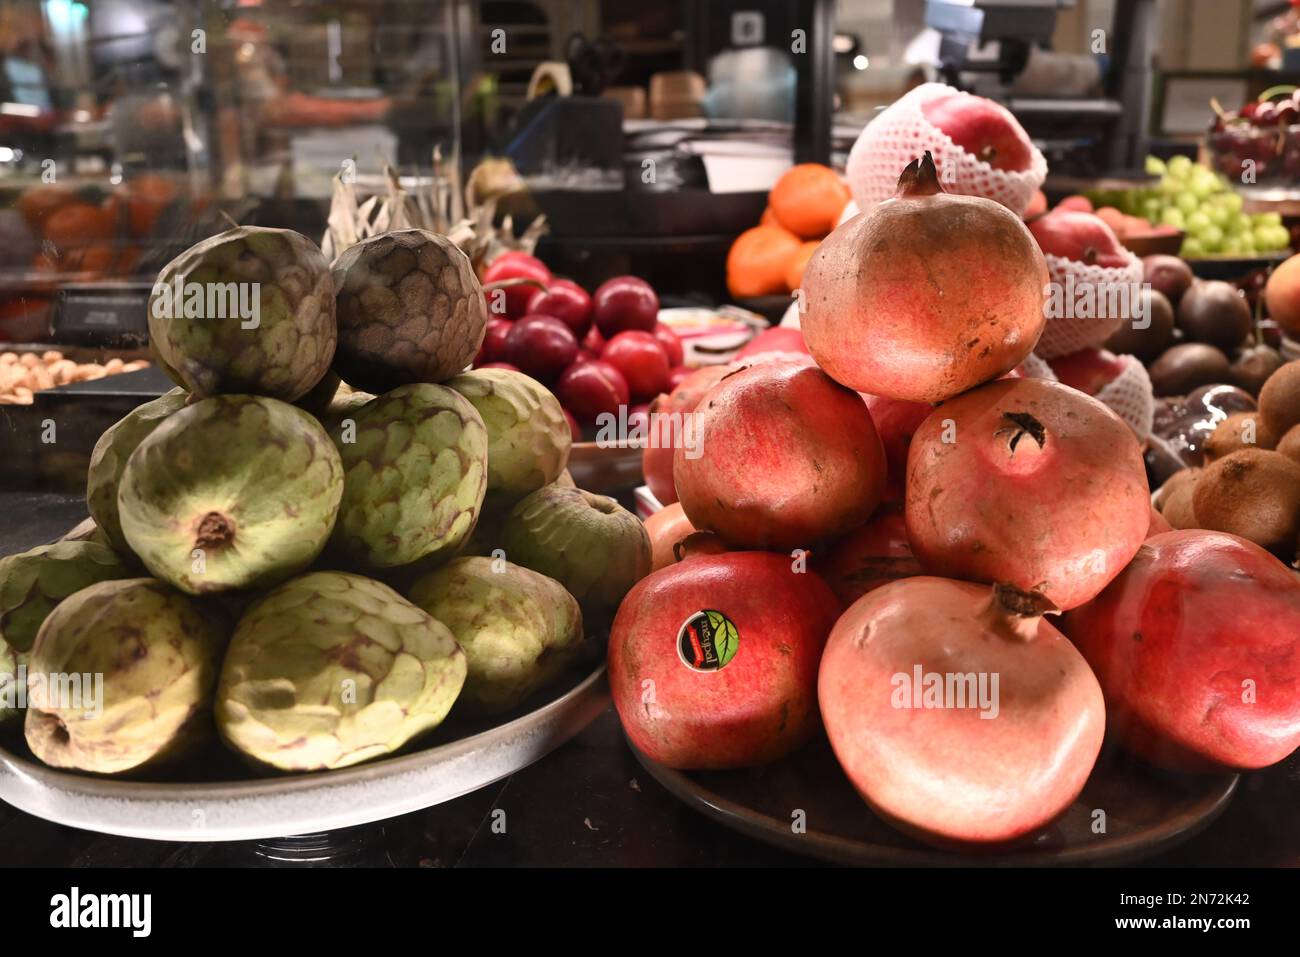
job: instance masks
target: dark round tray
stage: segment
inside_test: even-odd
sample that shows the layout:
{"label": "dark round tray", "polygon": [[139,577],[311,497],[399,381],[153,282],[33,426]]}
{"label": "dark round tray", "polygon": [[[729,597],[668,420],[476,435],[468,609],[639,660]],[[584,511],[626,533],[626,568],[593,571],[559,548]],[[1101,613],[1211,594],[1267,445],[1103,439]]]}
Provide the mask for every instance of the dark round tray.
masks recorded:
{"label": "dark round tray", "polygon": [[[965,854],[932,849],[899,832],[872,813],[840,769],[824,736],[783,761],[759,768],[736,771],[680,772],[658,764],[632,748],[639,761],[658,782],[688,805],[732,829],[785,850],[837,864],[914,866],[953,865],[1042,866],[1124,864],[1160,853],[1198,834],[1226,808],[1236,789],[1240,775],[1198,776],[1166,773],[1146,765],[1108,745],[1079,797],[1059,818],[1028,841],[1006,850],[973,849]],[[1105,811],[1106,833],[1093,833],[1094,811]],[[796,811],[802,811],[807,830],[799,834],[793,827]]]}

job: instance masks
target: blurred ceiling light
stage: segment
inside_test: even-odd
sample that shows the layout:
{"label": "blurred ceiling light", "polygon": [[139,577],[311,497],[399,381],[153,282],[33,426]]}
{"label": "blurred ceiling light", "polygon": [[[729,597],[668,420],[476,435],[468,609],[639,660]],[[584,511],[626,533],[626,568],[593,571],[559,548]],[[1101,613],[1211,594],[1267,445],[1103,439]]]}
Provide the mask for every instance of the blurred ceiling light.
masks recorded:
{"label": "blurred ceiling light", "polygon": [[13,103],[7,102],[0,104],[0,114],[28,117],[36,117],[40,115],[40,107],[29,104]]}
{"label": "blurred ceiling light", "polygon": [[0,147],[0,162],[6,163],[14,161],[17,157],[14,150],[9,147]]}
{"label": "blurred ceiling light", "polygon": [[858,45],[856,37],[851,34],[839,33],[834,35],[832,42],[832,49],[837,54],[846,54],[852,52]]}
{"label": "blurred ceiling light", "polygon": [[869,66],[869,59],[866,55],[860,54],[853,58],[853,65],[856,70],[866,70]]}

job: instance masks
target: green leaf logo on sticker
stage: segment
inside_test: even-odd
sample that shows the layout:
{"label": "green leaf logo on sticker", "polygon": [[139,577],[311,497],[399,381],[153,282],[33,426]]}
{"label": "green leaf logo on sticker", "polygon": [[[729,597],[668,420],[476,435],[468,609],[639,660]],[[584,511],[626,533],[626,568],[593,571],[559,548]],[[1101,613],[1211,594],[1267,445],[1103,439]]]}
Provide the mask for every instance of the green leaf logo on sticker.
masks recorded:
{"label": "green leaf logo on sticker", "polygon": [[721,612],[714,610],[702,610],[691,615],[680,627],[677,638],[677,647],[681,661],[692,670],[702,672],[716,671],[726,666],[736,655],[740,638],[735,624]]}

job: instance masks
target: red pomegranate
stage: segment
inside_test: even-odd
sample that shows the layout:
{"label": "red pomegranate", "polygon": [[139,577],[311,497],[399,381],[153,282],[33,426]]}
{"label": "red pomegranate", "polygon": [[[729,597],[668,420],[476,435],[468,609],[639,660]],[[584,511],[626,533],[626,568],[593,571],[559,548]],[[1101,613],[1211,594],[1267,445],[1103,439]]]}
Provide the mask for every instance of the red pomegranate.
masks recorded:
{"label": "red pomegranate", "polygon": [[1281,761],[1300,745],[1300,578],[1262,548],[1228,533],[1186,529],[1157,535],[1146,542],[1125,570],[1094,600],[1065,616],[1062,627],[1093,667],[1107,698],[1111,727],[1129,749],[1158,766],[1176,770],[1204,771],[1259,768]]}
{"label": "red pomegranate", "polygon": [[821,712],[832,747],[844,771],[869,805],[886,820],[925,841],[942,845],[970,842],[1003,843],[1031,834],[1058,816],[1080,792],[1096,760],[1105,730],[1103,693],[1083,657],[1057,629],[1040,616],[1041,596],[932,577],[913,577],[880,587],[855,602],[834,625],[822,661],[817,689]]}
{"label": "red pomegranate", "polygon": [[787,327],[773,327],[759,333],[736,353],[735,359],[740,360],[768,353],[809,353],[800,330]]}
{"label": "red pomegranate", "polygon": [[652,428],[657,430],[643,452],[643,475],[650,490],[661,503],[666,505],[678,501],[673,478],[673,455],[675,446],[688,438],[682,431],[683,421],[680,416],[694,411],[700,400],[714,385],[736,367],[728,365],[706,366],[694,371],[665,397],[661,397],[651,404],[652,411],[662,415],[652,420]]}
{"label": "red pomegranate", "polygon": [[840,610],[833,593],[813,572],[794,572],[790,558],[766,552],[734,552],[701,556],[655,571],[636,585],[622,603],[611,630],[608,664],[614,702],[627,736],[642,753],[667,766],[684,769],[749,767],[781,758],[805,742],[817,726],[816,673],[825,639]]}
{"label": "red pomegranate", "polygon": [[1009,372],[1030,353],[1043,329],[1047,267],[1038,246],[1020,218],[998,203],[981,198],[944,193],[929,153],[902,172],[896,196],[838,227],[811,256],[803,281],[805,306],[800,325],[810,353],[831,377],[857,391],[920,402],[938,402]]}
{"label": "red pomegranate", "polygon": [[885,494],[885,501],[902,501],[905,483],[908,451],[915,431],[934,409],[930,404],[870,395],[863,393],[862,397],[867,406],[883,444],[888,465],[888,477]]}
{"label": "red pomegranate", "polygon": [[1150,498],[1141,449],[1131,429],[1100,401],[1051,380],[1024,378],[992,382],[939,406],[915,433],[909,453],[906,495],[906,523],[912,547],[926,572],[967,580],[1004,583],[1025,591],[1037,591],[1062,610],[1075,607],[1096,595],[1127,564],[1143,541],[1149,525]]}
{"label": "red pomegranate", "polygon": [[713,531],[733,546],[782,549],[806,547],[865,522],[882,498],[886,474],[885,453],[865,405],[856,393],[839,385],[815,366],[774,360],[743,368],[720,381],[704,398],[694,414],[699,449],[677,448],[674,452],[673,475],[678,498],[695,527]]}
{"label": "red pomegranate", "polygon": [[1107,268],[1126,268],[1132,259],[1108,224],[1093,213],[1059,208],[1034,220],[1027,226],[1043,252],[1087,265],[1095,265]]}
{"label": "red pomegranate", "polygon": [[951,138],[954,143],[995,169],[1007,171],[1023,171],[1032,168],[1034,148],[1026,132],[1011,112],[993,100],[963,92],[954,93],[928,101],[922,107],[922,112],[928,120]]}
{"label": "red pomegranate", "polygon": [[912,552],[907,536],[901,506],[880,508],[868,523],[842,537],[827,549],[814,554],[814,568],[832,589],[846,607],[866,593],[898,579],[920,575],[922,571]]}

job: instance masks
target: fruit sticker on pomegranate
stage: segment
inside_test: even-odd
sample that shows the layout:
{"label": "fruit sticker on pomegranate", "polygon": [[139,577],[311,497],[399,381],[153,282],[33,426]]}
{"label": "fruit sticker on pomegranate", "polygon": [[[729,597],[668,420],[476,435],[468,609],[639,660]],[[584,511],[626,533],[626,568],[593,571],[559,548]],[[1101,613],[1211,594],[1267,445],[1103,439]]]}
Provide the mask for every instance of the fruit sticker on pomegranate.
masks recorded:
{"label": "fruit sticker on pomegranate", "polygon": [[684,622],[678,633],[677,644],[679,656],[684,664],[692,670],[704,672],[721,670],[733,659],[738,649],[738,632],[733,622],[720,612],[712,610],[704,610],[695,613]]}

